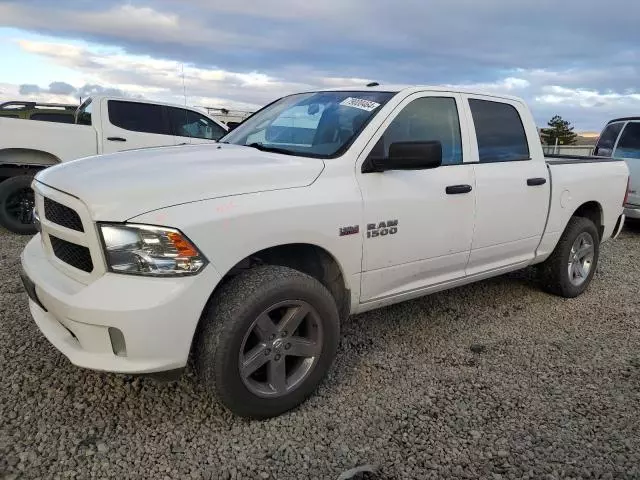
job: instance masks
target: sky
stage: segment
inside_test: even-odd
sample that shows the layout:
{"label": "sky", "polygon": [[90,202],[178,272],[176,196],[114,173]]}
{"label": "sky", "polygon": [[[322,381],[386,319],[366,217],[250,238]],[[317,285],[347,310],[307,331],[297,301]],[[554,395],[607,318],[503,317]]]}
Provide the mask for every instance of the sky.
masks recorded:
{"label": "sky", "polygon": [[368,82],[457,86],[520,96],[528,102],[540,127],[557,113],[574,124],[577,131],[599,132],[606,121],[617,116],[640,115],[640,2],[625,0],[534,0],[231,0],[0,0],[0,55],[4,62],[0,74],[0,100],[29,99],[44,101],[77,102],[79,97],[102,93],[185,103],[190,105],[253,110],[281,96],[297,91],[338,86],[362,87]]}

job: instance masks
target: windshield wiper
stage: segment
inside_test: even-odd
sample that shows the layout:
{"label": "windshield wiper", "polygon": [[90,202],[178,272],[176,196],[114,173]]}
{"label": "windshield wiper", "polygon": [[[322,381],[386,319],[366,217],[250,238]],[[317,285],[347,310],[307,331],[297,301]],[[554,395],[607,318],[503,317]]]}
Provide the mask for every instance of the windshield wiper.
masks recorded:
{"label": "windshield wiper", "polygon": [[296,153],[286,149],[275,147],[268,146],[257,142],[249,144],[245,146],[255,148],[261,151],[284,154],[287,155],[295,155]]}

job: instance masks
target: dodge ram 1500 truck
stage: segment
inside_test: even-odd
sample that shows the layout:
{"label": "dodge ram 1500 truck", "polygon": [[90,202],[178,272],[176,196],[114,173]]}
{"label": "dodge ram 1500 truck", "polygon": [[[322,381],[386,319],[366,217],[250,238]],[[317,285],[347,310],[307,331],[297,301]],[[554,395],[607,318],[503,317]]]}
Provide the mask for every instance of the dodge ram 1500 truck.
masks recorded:
{"label": "dodge ram 1500 truck", "polygon": [[341,321],[351,315],[538,264],[542,287],[559,296],[574,297],[586,290],[596,270],[601,243],[618,235],[624,221],[623,206],[629,171],[623,160],[545,158],[534,122],[526,104],[517,98],[438,88],[377,86],[369,88],[314,91],[287,96],[267,105],[215,144],[139,150],[71,162],[40,171],[33,182],[40,233],[30,240],[20,257],[32,317],[48,340],[78,366],[105,371],[135,373],[180,371],[191,357],[202,381],[223,404],[238,415],[261,418],[278,415],[302,403],[325,377],[338,348]]}
{"label": "dodge ram 1500 truck", "polygon": [[46,122],[31,122],[0,117],[0,225],[15,233],[24,234],[36,234],[32,215],[34,203],[30,185],[35,174],[48,166],[97,154],[157,146],[214,142],[228,132],[228,127],[194,109],[182,106],[122,98],[100,96],[87,99],[75,112],[75,124],[71,125]]}

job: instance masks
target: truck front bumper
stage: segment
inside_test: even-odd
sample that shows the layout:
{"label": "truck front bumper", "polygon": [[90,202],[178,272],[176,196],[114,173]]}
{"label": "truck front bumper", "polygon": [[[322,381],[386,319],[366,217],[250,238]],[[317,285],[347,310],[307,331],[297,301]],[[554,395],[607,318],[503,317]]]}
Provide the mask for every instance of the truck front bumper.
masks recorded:
{"label": "truck front bumper", "polygon": [[88,285],[78,282],[60,271],[47,260],[38,234],[26,246],[21,256],[23,282],[29,295],[29,307],[32,316],[45,337],[75,365],[96,370],[124,373],[150,373],[178,369],[186,365],[194,333],[207,300],[221,277],[210,264],[197,276],[169,278],[154,278],[107,273]]}

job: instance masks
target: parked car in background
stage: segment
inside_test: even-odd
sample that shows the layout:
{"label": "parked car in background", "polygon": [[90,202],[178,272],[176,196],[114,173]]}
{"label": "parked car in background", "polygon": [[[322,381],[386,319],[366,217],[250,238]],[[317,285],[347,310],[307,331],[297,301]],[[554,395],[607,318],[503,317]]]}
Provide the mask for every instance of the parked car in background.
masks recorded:
{"label": "parked car in background", "polygon": [[519,98],[442,88],[377,86],[301,93],[275,101],[242,123],[215,145],[133,151],[61,164],[38,173],[33,183],[41,232],[26,245],[21,258],[31,314],[44,335],[77,366],[112,372],[149,373],[182,369],[192,356],[203,383],[233,412],[248,417],[270,417],[291,409],[308,397],[326,375],[337,352],[341,321],[354,314],[538,264],[544,289],[564,297],[576,297],[586,289],[596,271],[601,243],[617,236],[624,224],[623,203],[629,177],[626,162],[587,158],[545,157],[529,107]]}
{"label": "parked car in background", "polygon": [[15,233],[34,234],[36,230],[33,220],[33,193],[30,187],[34,175],[43,169],[56,164],[94,155],[151,147],[214,142],[227,133],[228,128],[220,122],[192,108],[162,103],[104,96],[88,98],[75,112],[75,124],[71,125],[42,122],[29,122],[0,118],[0,225]]}
{"label": "parked car in background", "polygon": [[630,172],[630,178],[627,198],[625,202],[625,215],[631,219],[640,219],[640,117],[630,117],[626,118],[620,118],[609,121],[603,130],[599,138],[593,155],[626,161]]}
{"label": "parked car in background", "polygon": [[0,118],[11,118],[33,120],[46,121],[60,123],[74,123],[75,119],[75,115],[78,105],[66,104],[48,103],[17,101],[8,101],[0,104]]}

